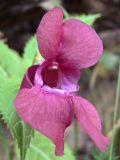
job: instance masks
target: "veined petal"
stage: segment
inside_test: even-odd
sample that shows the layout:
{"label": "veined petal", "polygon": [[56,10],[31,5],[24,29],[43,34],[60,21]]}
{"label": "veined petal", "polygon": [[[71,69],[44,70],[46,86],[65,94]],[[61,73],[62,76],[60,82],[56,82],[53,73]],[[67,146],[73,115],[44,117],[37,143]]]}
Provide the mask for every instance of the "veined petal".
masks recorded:
{"label": "veined petal", "polygon": [[101,121],[99,115],[95,109],[95,107],[89,102],[83,98],[81,97],[75,96],[77,97],[73,97],[73,99],[75,110],[75,117],[79,124],[87,133],[89,135],[96,145],[101,151],[105,151],[107,146],[109,143],[109,142],[108,138],[103,135],[102,132],[101,125]]}
{"label": "veined petal", "polygon": [[37,36],[38,44],[40,52],[45,59],[52,58],[54,57],[58,54],[57,50],[58,52],[58,47],[60,43],[60,39],[63,31],[62,27],[63,23],[63,13],[62,9],[58,8],[60,7],[56,7],[46,13],[42,19],[42,21],[41,21],[39,26],[37,30]]}
{"label": "veined petal", "polygon": [[15,107],[17,112],[22,119],[29,124],[34,128],[42,133],[51,139],[56,146],[56,155],[63,155],[64,151],[64,132],[67,126],[69,126],[71,122],[73,117],[72,102],[72,100],[70,103],[70,99],[64,95],[52,93],[50,93],[42,89],[38,86],[36,86],[29,89],[22,89],[17,96],[15,100]]}
{"label": "veined petal", "polygon": [[59,53],[58,58],[61,63],[65,63],[66,64],[75,66],[79,69],[81,68],[85,68],[89,67],[93,65],[98,61],[101,56],[103,49],[102,41],[101,40],[93,28],[86,24],[78,20],[72,19],[68,20],[64,22],[63,30],[64,28],[64,33],[61,39],[61,43],[59,49]]}

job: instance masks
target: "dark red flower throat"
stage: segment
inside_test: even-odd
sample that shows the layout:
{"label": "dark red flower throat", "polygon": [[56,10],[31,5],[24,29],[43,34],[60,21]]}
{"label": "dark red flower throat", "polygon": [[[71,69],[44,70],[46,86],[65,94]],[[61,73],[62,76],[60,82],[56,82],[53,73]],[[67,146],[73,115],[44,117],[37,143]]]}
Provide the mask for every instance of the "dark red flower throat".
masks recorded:
{"label": "dark red flower throat", "polygon": [[58,85],[58,80],[59,70],[59,66],[57,62],[52,62],[46,66],[45,67],[42,71],[41,75],[42,73],[43,85],[47,85],[53,88],[53,87],[57,87]]}

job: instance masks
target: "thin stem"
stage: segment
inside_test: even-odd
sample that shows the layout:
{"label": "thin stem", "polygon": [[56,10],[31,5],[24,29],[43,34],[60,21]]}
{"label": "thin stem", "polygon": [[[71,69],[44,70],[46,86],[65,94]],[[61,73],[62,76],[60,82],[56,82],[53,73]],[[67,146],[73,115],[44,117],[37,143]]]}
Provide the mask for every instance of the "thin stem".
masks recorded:
{"label": "thin stem", "polygon": [[114,144],[115,136],[115,125],[117,118],[118,107],[119,103],[120,93],[120,63],[119,66],[118,76],[117,83],[116,94],[115,107],[114,112],[113,125],[113,129],[112,140],[110,149],[109,160],[112,160],[112,156]]}
{"label": "thin stem", "polygon": [[74,148],[76,159],[79,157],[77,157],[78,145],[78,126],[76,121],[74,121]]}

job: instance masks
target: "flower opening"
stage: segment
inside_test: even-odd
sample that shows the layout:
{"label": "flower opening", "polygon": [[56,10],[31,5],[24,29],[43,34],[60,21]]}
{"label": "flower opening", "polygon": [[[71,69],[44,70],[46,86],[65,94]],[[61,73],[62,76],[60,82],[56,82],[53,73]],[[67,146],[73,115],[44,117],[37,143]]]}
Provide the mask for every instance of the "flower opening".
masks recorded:
{"label": "flower opening", "polygon": [[52,62],[44,68],[43,69],[41,73],[43,81],[43,85],[47,85],[51,87],[51,88],[55,87],[58,88],[58,84],[59,74],[59,67],[57,62]]}

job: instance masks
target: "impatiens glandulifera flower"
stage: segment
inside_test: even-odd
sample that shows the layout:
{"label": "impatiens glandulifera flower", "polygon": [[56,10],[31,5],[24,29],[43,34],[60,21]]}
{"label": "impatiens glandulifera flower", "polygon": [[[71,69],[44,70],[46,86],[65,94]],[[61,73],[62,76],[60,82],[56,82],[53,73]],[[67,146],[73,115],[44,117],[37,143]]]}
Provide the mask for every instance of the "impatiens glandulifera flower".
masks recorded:
{"label": "impatiens glandulifera flower", "polygon": [[91,66],[95,64],[100,58],[102,54],[103,48],[102,42],[97,34],[93,28],[86,24],[78,20],[71,19],[64,21],[63,18],[63,11],[58,7],[56,7],[51,10],[45,14],[38,28],[37,33],[38,46],[41,53],[45,60],[36,65],[31,66],[27,71],[25,75],[19,92],[15,99],[15,107],[18,114],[21,118],[31,126],[51,139],[56,146],[55,153],[60,156],[64,154],[64,133],[66,128],[72,123],[73,119],[76,119],[79,125],[84,129],[94,142],[101,151],[105,151],[106,148],[109,143],[109,139],[102,134],[102,130],[100,117],[95,108],[92,104],[83,98],[77,95],[78,87],[77,83],[80,77],[80,69],[86,68]]}

